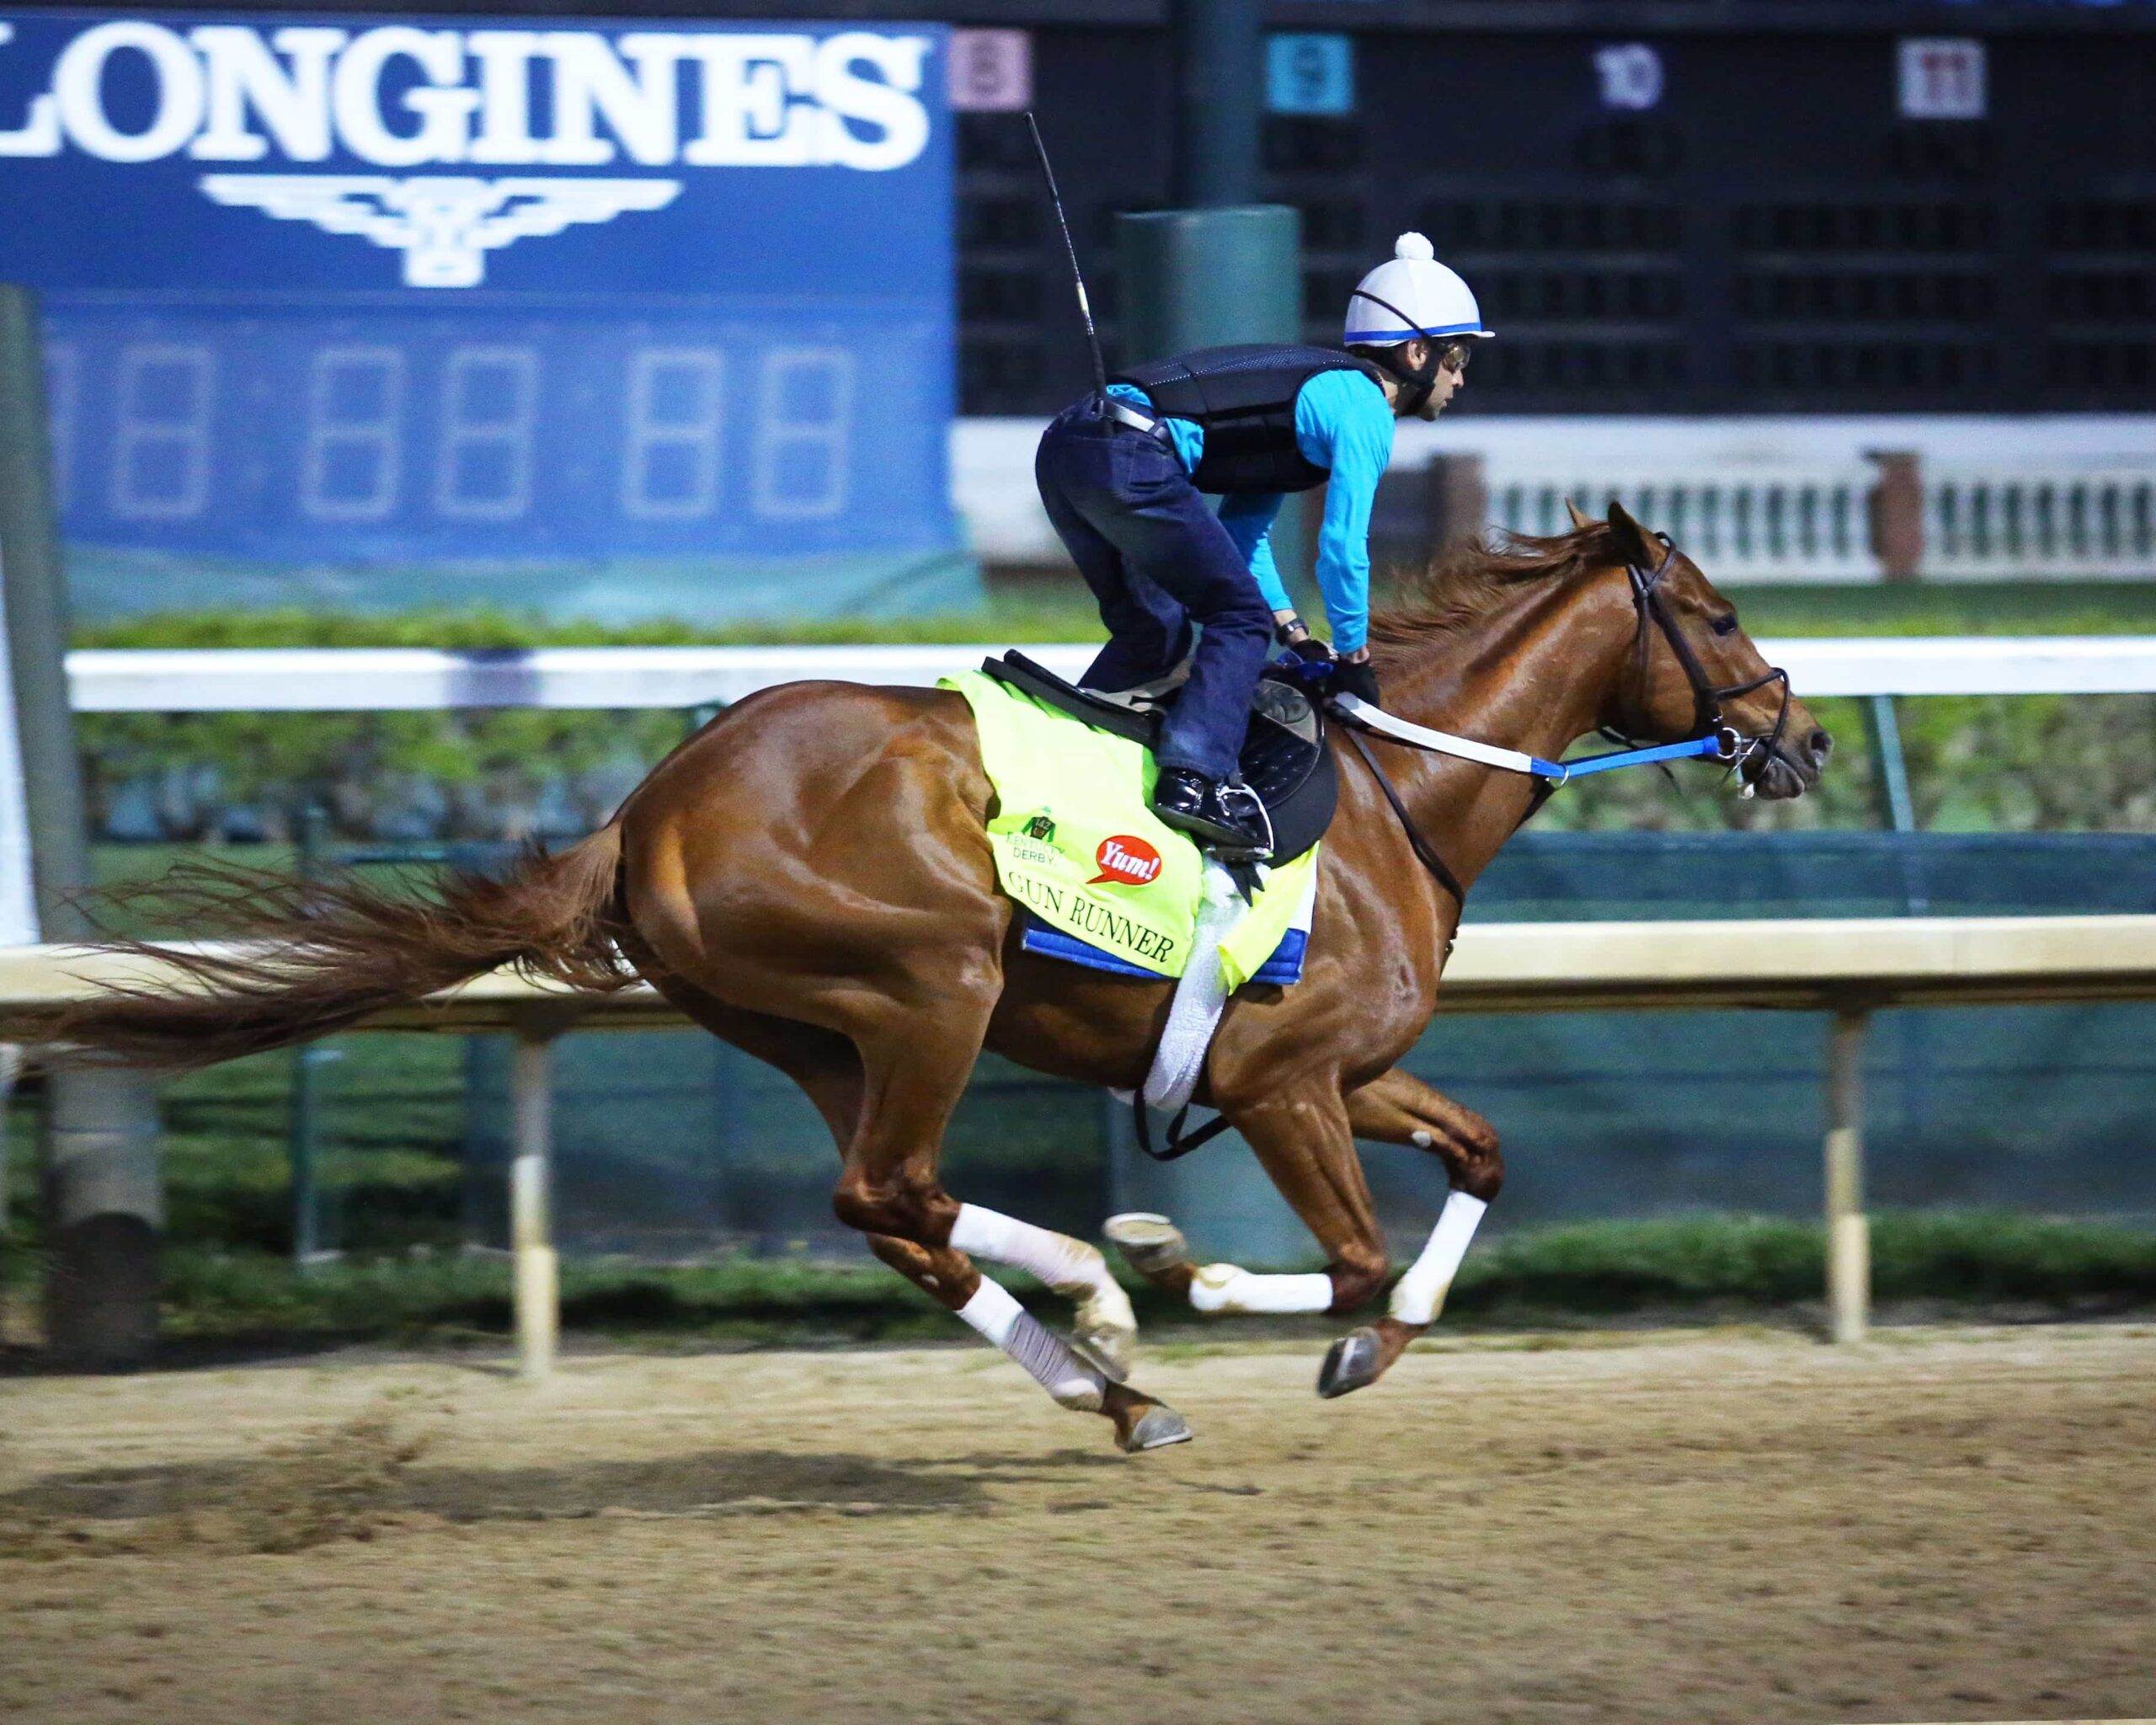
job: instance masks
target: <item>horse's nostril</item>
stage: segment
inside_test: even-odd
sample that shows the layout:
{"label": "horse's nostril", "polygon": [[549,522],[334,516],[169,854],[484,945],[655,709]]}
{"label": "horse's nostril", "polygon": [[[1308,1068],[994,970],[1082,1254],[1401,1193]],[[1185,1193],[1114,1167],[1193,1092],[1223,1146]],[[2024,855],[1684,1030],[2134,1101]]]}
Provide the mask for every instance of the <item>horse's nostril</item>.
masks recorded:
{"label": "horse's nostril", "polygon": [[1815,765],[1823,763],[1830,752],[1833,745],[1831,736],[1822,729],[1816,729],[1805,740],[1807,756]]}

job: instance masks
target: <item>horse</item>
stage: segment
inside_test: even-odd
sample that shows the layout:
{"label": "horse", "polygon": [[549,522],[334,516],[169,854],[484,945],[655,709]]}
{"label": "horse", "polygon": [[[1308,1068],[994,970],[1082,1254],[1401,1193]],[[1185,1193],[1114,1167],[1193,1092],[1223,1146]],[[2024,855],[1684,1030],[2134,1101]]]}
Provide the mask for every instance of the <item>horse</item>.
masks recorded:
{"label": "horse", "polygon": [[[1129,1381],[1136,1328],[1128,1297],[1097,1247],[958,1200],[937,1179],[945,1126],[984,1048],[1059,1077],[1128,1091],[1143,1085],[1172,989],[1024,952],[1015,903],[1001,890],[985,829],[995,801],[966,702],[950,692],[807,681],[762,691],[728,709],[662,759],[601,830],[558,853],[533,849],[500,877],[445,871],[420,900],[343,879],[328,884],[206,865],[168,879],[169,903],[240,945],[191,951],[108,943],[177,967],[179,982],[120,986],[87,1001],[15,1015],[0,1037],[55,1044],[74,1057],[189,1066],[303,1042],[506,964],[588,991],[647,982],[689,1019],[787,1074],[819,1110],[841,1156],[833,1208],[879,1258],[1011,1356],[1065,1407],[1105,1417],[1130,1452],[1187,1439],[1182,1416]],[[1441,1159],[1449,1194],[1428,1250],[1398,1284],[1388,1314],[1334,1343],[1318,1386],[1333,1395],[1374,1384],[1436,1316],[1474,1222],[1503,1182],[1498,1136],[1486,1120],[1398,1068],[1429,1022],[1466,890],[1540,800],[1529,779],[1382,743],[1386,756],[1339,748],[1340,801],[1326,842],[1304,980],[1291,987],[1246,985],[1226,1006],[1196,1097],[1232,1124],[1326,1254],[1323,1272],[1278,1276],[1195,1263],[1166,1218],[1123,1218],[1111,1233],[1140,1273],[1200,1311],[1358,1311],[1387,1281],[1387,1252],[1354,1140],[1412,1145]],[[1388,712],[1550,760],[1596,730],[1661,743],[1729,732],[1740,777],[1760,798],[1794,798],[1817,783],[1831,743],[1694,562],[1616,506],[1561,535],[1469,547],[1409,577],[1370,628]],[[1067,1343],[979,1271],[975,1258],[1025,1269],[1076,1303]]]}

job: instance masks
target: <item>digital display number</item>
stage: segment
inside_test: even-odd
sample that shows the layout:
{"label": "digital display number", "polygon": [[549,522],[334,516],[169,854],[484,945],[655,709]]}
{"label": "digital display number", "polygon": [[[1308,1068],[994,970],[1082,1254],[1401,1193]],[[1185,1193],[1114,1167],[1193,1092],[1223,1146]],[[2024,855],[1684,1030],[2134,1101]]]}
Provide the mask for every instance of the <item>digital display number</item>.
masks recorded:
{"label": "digital display number", "polygon": [[49,316],[48,363],[56,474],[66,533],[77,542],[203,549],[278,558],[732,553],[939,542],[948,522],[918,499],[941,495],[941,453],[924,462],[919,438],[881,421],[910,397],[903,384],[910,369],[926,384],[940,350],[931,330],[877,330],[874,363],[892,388],[862,388],[863,342],[841,326],[794,330],[733,320],[619,323],[396,314],[367,317],[135,316],[65,307]]}

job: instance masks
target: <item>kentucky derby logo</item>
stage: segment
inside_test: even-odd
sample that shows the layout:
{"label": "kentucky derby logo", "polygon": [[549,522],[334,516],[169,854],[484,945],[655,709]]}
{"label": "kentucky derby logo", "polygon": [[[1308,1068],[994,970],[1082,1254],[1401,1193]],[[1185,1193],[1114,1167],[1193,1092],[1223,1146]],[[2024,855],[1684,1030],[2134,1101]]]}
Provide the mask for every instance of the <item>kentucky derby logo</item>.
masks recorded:
{"label": "kentucky derby logo", "polygon": [[1143,839],[1127,835],[1111,836],[1102,841],[1096,851],[1096,866],[1101,872],[1086,883],[1091,884],[1110,882],[1136,886],[1150,884],[1161,873],[1163,861],[1155,848]]}
{"label": "kentucky derby logo", "polygon": [[310,222],[327,232],[364,238],[376,245],[403,252],[403,283],[412,287],[458,288],[478,286],[484,279],[484,254],[523,238],[558,234],[574,224],[610,222],[623,212],[655,211],[672,202],[682,188],[680,180],[524,177],[487,180],[458,175],[406,177],[272,174],[204,176],[200,190],[220,205],[257,207],[273,217]]}

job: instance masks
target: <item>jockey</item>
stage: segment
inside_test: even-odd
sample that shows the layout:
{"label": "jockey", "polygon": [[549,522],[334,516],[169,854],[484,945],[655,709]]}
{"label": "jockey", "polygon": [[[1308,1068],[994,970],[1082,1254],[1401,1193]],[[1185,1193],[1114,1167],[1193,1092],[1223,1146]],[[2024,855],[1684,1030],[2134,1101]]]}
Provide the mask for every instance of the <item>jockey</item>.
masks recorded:
{"label": "jockey", "polygon": [[[1310,639],[1278,577],[1267,534],[1284,494],[1329,483],[1319,538],[1316,575],[1331,624],[1337,687],[1375,704],[1379,692],[1366,643],[1369,526],[1374,492],[1390,460],[1396,418],[1434,419],[1460,385],[1473,340],[1487,338],[1473,294],[1420,233],[1406,233],[1350,296],[1341,350],[1287,344],[1209,348],[1126,369],[1109,381],[1107,401],[1091,394],[1065,410],[1044,432],[1036,459],[1036,478],[1049,517],[1096,596],[1111,638],[1081,681],[1102,692],[1124,692],[1161,681],[1189,658],[1189,674],[1161,726],[1153,812],[1205,845],[1262,859],[1269,846],[1266,816],[1235,775],[1250,699],[1273,639],[1294,649]],[[1217,515],[1199,494],[1221,494]]]}

